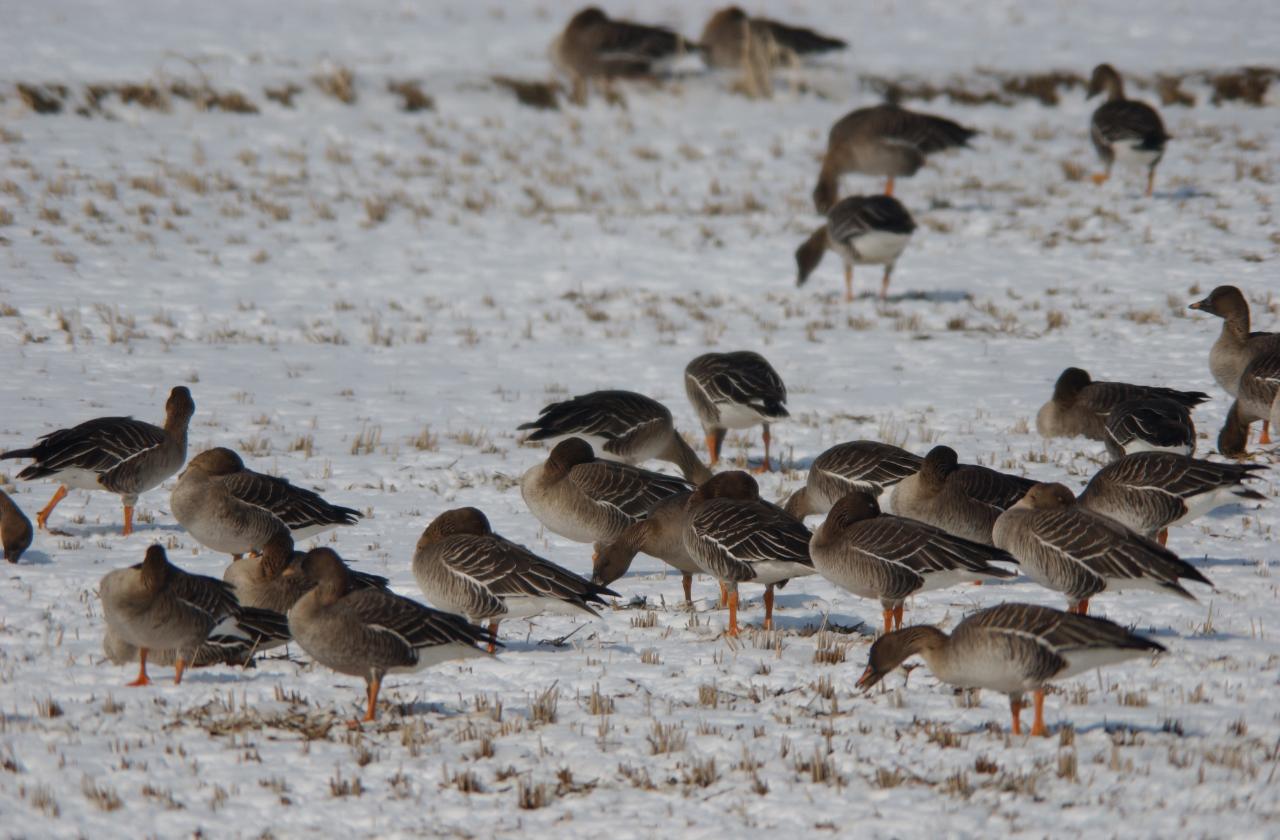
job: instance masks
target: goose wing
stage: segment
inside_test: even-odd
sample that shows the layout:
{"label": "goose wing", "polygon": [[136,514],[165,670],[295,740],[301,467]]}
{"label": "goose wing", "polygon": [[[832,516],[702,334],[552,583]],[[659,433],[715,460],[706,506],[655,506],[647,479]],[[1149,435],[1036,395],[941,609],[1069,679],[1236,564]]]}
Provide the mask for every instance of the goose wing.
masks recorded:
{"label": "goose wing", "polygon": [[683,479],[620,463],[597,459],[590,462],[576,465],[570,470],[568,478],[571,483],[592,500],[610,507],[632,520],[642,517],[659,502],[671,496],[691,490],[691,485]]}
{"label": "goose wing", "polygon": [[285,479],[245,469],[219,479],[231,495],[243,502],[266,510],[281,520],[292,531],[315,525],[353,525],[363,516],[354,509],[332,505],[315,492],[294,485]]}
{"label": "goose wing", "polygon": [[35,447],[3,453],[0,458],[34,458],[35,463],[25,468],[18,477],[25,479],[43,478],[68,469],[78,469],[98,473],[104,473],[143,452],[161,445],[165,439],[164,430],[158,427],[129,417],[106,417],[91,420],[69,429],[60,430],[42,436]]}
{"label": "goose wing", "polygon": [[497,641],[483,628],[471,624],[462,617],[430,608],[415,601],[385,591],[364,589],[349,592],[340,602],[371,632],[371,640],[393,652],[399,647],[412,651],[411,661],[417,661],[417,650],[458,642],[474,648]]}

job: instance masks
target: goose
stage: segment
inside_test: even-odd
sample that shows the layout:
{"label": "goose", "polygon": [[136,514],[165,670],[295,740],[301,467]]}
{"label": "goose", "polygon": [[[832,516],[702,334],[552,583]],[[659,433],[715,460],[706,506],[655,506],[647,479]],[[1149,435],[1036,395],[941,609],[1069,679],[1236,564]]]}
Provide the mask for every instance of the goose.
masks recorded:
{"label": "goose", "polygon": [[1090,598],[1105,590],[1144,589],[1167,592],[1192,601],[1197,599],[1178,582],[1183,578],[1213,586],[1199,571],[1167,549],[1110,518],[1080,506],[1071,491],[1061,484],[1038,484],[999,518],[993,530],[993,543],[1013,556],[1027,575],[1041,585],[1066,595],[1069,611],[1087,615]]}
{"label": "goose", "polygon": [[[196,650],[192,658],[184,661],[184,668],[201,668],[224,664],[251,668],[256,654],[277,646],[288,638],[287,622],[280,615],[266,615],[261,611],[246,607],[244,613],[248,617],[232,622],[225,622],[221,629],[216,628]],[[115,665],[123,665],[139,661],[140,649],[121,638],[109,624],[104,631],[102,648],[107,660]],[[147,662],[152,665],[166,668],[175,666],[178,659],[178,651],[174,649],[147,649]]]}
{"label": "goose", "polygon": [[1155,538],[1161,546],[1167,543],[1168,528],[1186,523],[1221,506],[1247,500],[1264,500],[1264,495],[1243,486],[1244,480],[1260,478],[1253,473],[1266,468],[1261,465],[1222,464],[1167,452],[1143,452],[1124,456],[1103,468],[1094,475],[1078,499],[1083,508],[1108,517],[1141,534]]}
{"label": "goose", "polygon": [[216,448],[202,452],[194,457],[180,476],[170,500],[173,515],[195,540],[212,550],[237,556],[260,550],[272,539],[292,540],[289,526],[270,510],[238,498],[224,479],[238,474],[244,467],[236,454],[225,448]]}
{"label": "goose", "polygon": [[923,458],[897,446],[874,441],[858,440],[832,446],[816,457],[808,470],[805,486],[792,493],[783,504],[784,510],[801,521],[807,516],[826,514],[836,502],[853,490],[862,490],[878,497],[906,477],[918,471]]}
{"label": "goose", "polygon": [[603,10],[593,6],[578,11],[551,45],[552,62],[570,77],[572,84],[572,100],[579,105],[585,103],[590,81],[599,80],[607,84],[612,78],[645,76],[654,73],[659,63],[694,50],[696,46],[669,29],[610,18]]}
{"label": "goose", "polygon": [[592,392],[548,405],[542,409],[537,420],[519,425],[518,430],[531,430],[526,440],[555,443],[567,437],[579,437],[588,442],[600,458],[634,465],[650,459],[663,460],[676,465],[687,480],[698,484],[710,478],[711,473],[675,428],[671,413],[664,405],[641,394],[619,389]]}
{"label": "goose", "polygon": [[950,148],[965,147],[978,132],[941,117],[909,111],[891,103],[854,110],[835,123],[830,131],[827,148],[813,197],[817,212],[826,213],[838,200],[838,179],[843,173],[853,172],[887,177],[885,195],[893,195],[895,177],[911,177],[922,167],[928,155]]}
{"label": "goose", "polygon": [[[1255,421],[1274,422],[1280,419],[1280,410],[1276,407],[1280,398],[1280,350],[1257,354],[1246,366],[1239,379],[1237,395],[1218,438],[1218,448],[1222,455],[1235,458],[1245,458],[1250,423]],[[1264,433],[1259,440],[1259,444],[1269,444],[1272,440]]]}
{"label": "goose", "polygon": [[89,490],[106,490],[122,497],[124,516],[123,536],[132,534],[133,510],[141,494],[158,486],[181,469],[186,457],[188,425],[196,407],[186,386],[172,388],[166,404],[166,417],[162,428],[127,417],[102,417],[42,436],[34,447],[0,453],[0,459],[31,458],[35,461],[19,473],[18,478],[25,480],[48,478],[60,484],[51,501],[36,515],[37,526],[43,530],[51,513],[71,488]]}
{"label": "goose", "polygon": [[841,256],[845,268],[846,302],[853,301],[853,269],[856,264],[884,265],[884,271],[879,298],[885,301],[894,266],[907,245],[916,226],[909,212],[897,199],[887,195],[850,196],[833,205],[827,214],[827,222],[815,230],[795,253],[798,270],[796,286],[802,286],[817,267],[828,247]]}
{"label": "goose", "polygon": [[748,582],[766,586],[764,629],[771,629],[775,586],[782,585],[791,578],[813,574],[815,570],[809,554],[810,532],[802,523],[779,508],[759,498],[758,485],[748,473],[730,470],[717,475],[697,488],[686,502],[687,521],[683,534],[685,549],[698,568],[724,584],[728,592],[729,622],[726,635],[738,636],[737,613],[739,584]]}
{"label": "goose", "polygon": [[1195,452],[1196,431],[1189,409],[1184,405],[1166,398],[1140,397],[1119,403],[1108,413],[1104,428],[1105,444],[1108,453],[1113,459],[1139,452],[1166,452],[1189,456]]}
{"label": "goose", "polygon": [[1020,718],[1026,690],[1034,692],[1034,720],[1030,733],[1033,737],[1049,735],[1042,716],[1046,685],[1101,667],[1166,650],[1161,644],[1131,632],[1106,619],[1073,614],[1038,605],[1007,603],[970,613],[955,628],[950,635],[930,625],[911,626],[882,636],[871,645],[868,664],[856,687],[869,690],[911,656],[920,655],[938,680],[957,687],[990,689],[1009,695],[1013,735],[1021,735]]}
{"label": "goose", "polygon": [[1103,63],[1094,68],[1088,89],[1087,98],[1106,92],[1107,100],[1093,112],[1090,125],[1090,136],[1097,152],[1105,167],[1105,172],[1091,176],[1095,184],[1103,184],[1110,176],[1113,165],[1117,160],[1123,163],[1146,167],[1148,171],[1146,194],[1149,198],[1153,194],[1154,172],[1164,153],[1169,136],[1157,111],[1143,102],[1126,99],[1121,75],[1111,65]]}
{"label": "goose", "polygon": [[1207,394],[1197,391],[1182,391],[1161,387],[1136,385],[1128,383],[1092,380],[1089,373],[1079,368],[1072,367],[1064,370],[1055,383],[1053,397],[1037,412],[1036,427],[1040,435],[1047,438],[1080,436],[1101,441],[1106,441],[1106,421],[1111,410],[1120,403],[1140,397],[1171,399],[1189,409],[1209,399]]}
{"label": "goose", "polygon": [[[681,573],[685,604],[692,606],[692,577],[701,572],[685,546],[683,535],[688,523],[687,503],[693,491],[689,491],[671,496],[659,502],[645,517],[624,529],[617,539],[609,543],[597,544],[593,560],[592,582],[599,585],[610,584],[625,574],[637,553],[644,553],[664,561]],[[727,596],[727,591],[722,591],[722,602]]]}
{"label": "goose", "polygon": [[387,674],[417,671],[446,661],[487,655],[482,645],[498,645],[490,633],[458,616],[436,610],[383,589],[355,588],[348,568],[332,549],[320,548],[309,551],[294,572],[315,581],[315,586],[295,603],[287,615],[290,633],[306,653],[322,665],[343,674],[365,678],[367,689],[367,709],[363,722],[375,721],[377,701],[382,681]]}
{"label": "goose", "polygon": [[1221,332],[1211,348],[1209,358],[1210,371],[1217,383],[1232,397],[1236,396],[1241,375],[1250,361],[1260,353],[1280,351],[1280,333],[1250,331],[1251,319],[1249,304],[1238,286],[1222,285],[1213,289],[1207,297],[1189,304],[1188,308],[1205,312],[1223,319]]}
{"label": "goose", "polygon": [[618,597],[618,593],[590,581],[494,533],[486,516],[477,508],[467,507],[447,511],[434,518],[418,540],[412,563],[413,574],[423,594],[433,605],[476,622],[489,621],[489,633],[496,638],[499,621],[505,618],[527,618],[548,612],[571,615],[579,613],[600,617],[594,606],[606,604],[602,596]]}
{"label": "goose", "polygon": [[880,600],[885,632],[902,625],[905,598],[917,593],[951,586],[964,582],[982,582],[1014,578],[1017,574],[990,563],[1014,561],[1002,551],[949,534],[926,523],[882,513],[874,496],[862,491],[853,491],[836,503],[821,526],[814,533],[809,546],[815,570],[830,582],[860,597]]}
{"label": "goose", "polygon": [[2,545],[5,560],[14,564],[18,563],[21,557],[31,544],[33,539],[33,531],[30,521],[14,501],[4,492],[0,490],[0,545]]}
{"label": "goose", "polygon": [[1036,482],[1030,479],[1004,473],[976,465],[959,465],[956,450],[946,446],[935,446],[926,456],[919,470],[913,475],[907,476],[896,485],[889,504],[890,512],[898,516],[925,523],[960,538],[990,546],[992,542],[992,528],[1000,514],[1019,500]]}
{"label": "goose", "polygon": [[[262,548],[261,554],[238,557],[224,571],[223,580],[232,585],[241,604],[251,607],[269,610],[283,615],[316,584],[300,572],[300,563],[306,554],[294,550],[294,542],[286,535],[280,534],[267,541]],[[387,589],[389,580],[381,576],[350,570],[352,587]]]}
{"label": "goose", "polygon": [[738,69],[748,60],[753,42],[764,47],[771,64],[793,61],[797,57],[847,49],[847,44],[844,40],[821,34],[809,28],[797,27],[766,18],[750,16],[738,6],[728,6],[715,12],[707,22],[698,41],[704,59],[711,68]]}
{"label": "goose", "polygon": [[786,388],[780,376],[762,356],[749,350],[725,353],[709,353],[698,356],[687,365],[685,372],[686,392],[704,429],[712,467],[718,463],[724,438],[728,429],[749,428],[757,424],[763,425],[764,459],[758,472],[770,472],[770,423],[789,417],[786,405]]}

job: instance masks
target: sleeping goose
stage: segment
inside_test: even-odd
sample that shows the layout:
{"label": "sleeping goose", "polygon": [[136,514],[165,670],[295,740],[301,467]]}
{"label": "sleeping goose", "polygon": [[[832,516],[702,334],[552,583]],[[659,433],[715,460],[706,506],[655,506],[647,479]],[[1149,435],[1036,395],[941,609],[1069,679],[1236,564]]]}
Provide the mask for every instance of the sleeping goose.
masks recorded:
{"label": "sleeping goose", "polygon": [[925,523],[892,515],[883,515],[873,495],[855,490],[839,501],[813,535],[809,548],[815,568],[824,578],[860,597],[879,600],[883,609],[884,633],[902,625],[904,602],[910,595],[967,582],[980,582],[1015,578],[1016,573],[994,566],[992,562],[1014,562],[1005,552],[954,536]]}
{"label": "sleeping goose", "polygon": [[14,501],[4,492],[0,490],[0,544],[2,544],[4,557],[8,562],[16,564],[33,541],[33,531],[30,521]]}
{"label": "sleeping goose", "polygon": [[1019,500],[1036,482],[1030,479],[1003,473],[976,465],[960,465],[956,451],[946,446],[935,446],[927,455],[916,473],[906,477],[896,485],[889,504],[890,511],[898,516],[923,522],[957,537],[992,546],[991,529],[1000,514]]}
{"label": "sleeping goose", "polygon": [[1221,332],[1211,348],[1209,358],[1210,371],[1217,383],[1234,398],[1237,393],[1238,383],[1245,368],[1254,357],[1262,353],[1280,351],[1280,332],[1250,332],[1251,318],[1249,305],[1239,288],[1229,285],[1216,286],[1207,297],[1190,304],[1188,308],[1209,313],[1223,319]]}
{"label": "sleeping goose", "polygon": [[1078,504],[1072,492],[1061,484],[1038,484],[998,519],[993,530],[993,543],[1016,558],[1024,572],[1042,586],[1065,594],[1069,611],[1086,614],[1090,598],[1105,590],[1144,589],[1167,592],[1192,601],[1196,598],[1179,583],[1180,578],[1213,586],[1200,572],[1167,549],[1106,516],[1091,511]]}
{"label": "sleeping goose", "polygon": [[949,635],[930,625],[912,626],[884,635],[871,646],[868,664],[856,686],[869,690],[911,656],[920,654],[936,679],[956,687],[995,690],[1009,695],[1013,735],[1021,735],[1020,720],[1026,690],[1034,691],[1034,720],[1030,735],[1049,735],[1042,716],[1046,685],[1104,666],[1163,651],[1165,647],[1103,618],[1077,615],[1038,605],[1006,603],[967,615]]}
{"label": "sleeping goose", "polygon": [[[293,541],[286,535],[280,534],[267,541],[260,554],[235,558],[223,573],[223,580],[232,585],[241,604],[284,614],[316,584],[300,572],[300,564],[305,555],[293,548]],[[389,581],[384,577],[351,570],[352,587],[386,589]]]}
{"label": "sleeping goose", "polygon": [[691,483],[699,483],[710,478],[711,473],[675,428],[670,411],[659,402],[632,391],[611,390],[591,392],[543,407],[537,420],[519,425],[518,430],[532,430],[526,440],[555,443],[567,437],[578,437],[587,441],[601,458],[635,465],[651,458],[674,463]]}
{"label": "sleeping goose", "polygon": [[1126,99],[1121,75],[1111,65],[1103,63],[1094,68],[1087,94],[1090,98],[1105,91],[1108,99],[1091,115],[1090,136],[1097,152],[1105,167],[1105,172],[1092,176],[1093,183],[1100,184],[1109,179],[1114,162],[1146,167],[1148,171],[1146,195],[1152,196],[1155,169],[1162,157],[1169,137],[1157,112],[1151,106],[1139,101]]}
{"label": "sleeping goose", "polygon": [[828,210],[826,223],[815,230],[795,253],[798,270],[796,285],[801,287],[817,267],[828,248],[836,252],[844,262],[847,303],[853,300],[853,267],[857,264],[884,265],[880,300],[886,299],[892,272],[897,260],[907,245],[916,225],[906,208],[892,196],[847,196]]}
{"label": "sleeping goose", "polygon": [[223,479],[239,472],[243,465],[234,453],[224,448],[215,448],[201,453],[193,458],[180,477],[171,495],[171,508],[174,516],[196,541],[213,550],[238,556],[253,551],[259,551],[272,539],[292,539],[288,526],[270,510],[237,497]]}
{"label": "sleeping goose", "polygon": [[[658,503],[645,517],[629,526],[613,542],[597,544],[593,560],[593,583],[606,586],[624,575],[638,553],[643,553],[663,561],[681,573],[685,604],[692,606],[691,589],[693,575],[702,572],[685,547],[683,535],[688,523],[687,503],[693,491],[672,495]],[[722,602],[728,596],[722,585]]]}
{"label": "sleeping goose", "polygon": [[826,514],[837,501],[854,490],[861,490],[877,497],[909,475],[918,471],[922,462],[921,457],[894,445],[871,441],[859,440],[835,445],[826,450],[814,459],[808,471],[805,486],[794,492],[783,505],[786,512],[802,520],[807,516]]}
{"label": "sleeping goose", "polygon": [[579,105],[585,103],[590,81],[600,81],[607,85],[612,78],[645,76],[654,73],[659,63],[693,50],[697,47],[669,29],[609,18],[601,9],[593,6],[584,9],[575,14],[551,46],[552,62],[570,77],[572,84],[572,100]]}
{"label": "sleeping goose", "polygon": [[1128,400],[1143,397],[1170,399],[1189,409],[1209,399],[1206,393],[1195,391],[1181,391],[1167,388],[1106,381],[1093,381],[1087,371],[1072,367],[1064,370],[1055,384],[1052,398],[1038,411],[1036,419],[1036,430],[1044,437],[1069,437],[1080,436],[1101,441],[1107,440],[1106,424],[1109,413],[1117,405]]}
{"label": "sleeping goose", "polygon": [[1139,397],[1119,403],[1108,413],[1104,429],[1106,450],[1114,460],[1128,454],[1153,451],[1174,453],[1189,456],[1195,452],[1196,431],[1189,409],[1184,405],[1166,398]]}
{"label": "sleeping goose", "polygon": [[188,425],[195,408],[189,390],[181,386],[172,389],[167,401],[164,425],[159,427],[128,417],[108,417],[93,419],[72,428],[60,430],[42,436],[34,447],[0,453],[0,459],[31,458],[35,461],[19,473],[18,478],[26,480],[50,478],[60,485],[49,503],[37,515],[37,527],[45,528],[50,514],[71,488],[90,490],[106,490],[121,496],[124,510],[123,535],[131,535],[133,510],[140,494],[156,487],[180,470],[186,457]]}
{"label": "sleeping goose", "polygon": [[[1235,458],[1245,458],[1250,423],[1260,420],[1270,424],[1280,418],[1280,410],[1276,407],[1280,399],[1280,351],[1263,352],[1254,357],[1245,368],[1240,377],[1236,399],[1229,412],[1218,439],[1218,448],[1222,455]],[[1269,444],[1272,440],[1264,433],[1259,440],[1259,444]]]}
{"label": "sleeping goose", "polygon": [[699,39],[699,45],[706,63],[712,68],[739,69],[750,55],[753,42],[764,48],[764,54],[771,64],[793,61],[797,57],[845,49],[848,43],[840,39],[820,34],[811,29],[793,26],[766,18],[749,16],[739,6],[729,6],[716,11],[707,22]]}
{"label": "sleeping goose", "polygon": [[771,440],[769,426],[771,422],[789,417],[786,405],[786,388],[780,376],[761,355],[747,350],[727,353],[708,353],[697,357],[688,364],[685,371],[686,392],[704,429],[712,467],[718,463],[724,438],[728,429],[749,428],[757,424],[763,425],[764,460],[758,471],[767,473],[771,468],[769,449]]}

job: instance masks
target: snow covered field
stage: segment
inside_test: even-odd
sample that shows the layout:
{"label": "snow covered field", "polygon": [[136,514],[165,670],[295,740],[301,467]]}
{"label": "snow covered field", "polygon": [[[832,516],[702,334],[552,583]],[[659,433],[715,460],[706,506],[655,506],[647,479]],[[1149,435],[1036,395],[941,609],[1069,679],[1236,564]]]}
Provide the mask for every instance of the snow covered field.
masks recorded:
{"label": "snow covered field", "polygon": [[[1149,201],[1137,172],[1095,188],[1083,89],[1063,89],[1058,106],[906,101],[982,129],[972,151],[943,156],[896,192],[921,224],[881,305],[878,268],[857,272],[858,302],[844,304],[839,262],[831,254],[803,290],[795,289],[793,251],[819,222],[809,198],[830,122],[875,98],[858,74],[980,85],[993,73],[1089,69],[1105,59],[1134,74],[1130,94],[1154,102],[1154,75],[1273,62],[1280,6],[1242,4],[933,2],[778,2],[772,13],[848,37],[853,48],[796,77],[782,74],[770,101],[732,95],[728,77],[690,75],[664,87],[623,86],[627,106],[535,111],[489,81],[492,74],[546,78],[546,46],[575,8],[567,3],[56,2],[8,4],[0,37],[0,342],[4,345],[0,450],[96,415],[127,414],[158,423],[170,386],[188,384],[197,404],[190,452],[220,444],[368,516],[331,537],[343,557],[419,598],[408,564],[425,523],[450,506],[480,506],[500,532],[575,570],[589,571],[590,548],[549,535],[525,509],[515,482],[546,450],[520,444],[515,428],[547,402],[599,388],[630,387],[667,403],[690,439],[701,439],[683,392],[682,367],[704,350],[757,349],[783,374],[794,420],[773,430],[786,468],[760,479],[766,497],[783,499],[826,446],[859,437],[889,440],[921,453],[943,441],[968,460],[1080,488],[1105,459],[1101,444],[1039,439],[1033,415],[1069,363],[1105,378],[1206,390],[1215,398],[1195,413],[1207,455],[1230,402],[1209,377],[1206,356],[1221,322],[1185,308],[1220,282],[1245,289],[1259,330],[1280,328],[1276,90],[1262,106],[1221,102],[1202,81],[1183,85],[1196,104],[1161,108],[1173,139]],[[73,492],[22,561],[0,580],[0,825],[7,836],[380,836],[753,837],[785,831],[837,836],[1274,836],[1280,823],[1280,594],[1275,567],[1276,504],[1230,507],[1171,534],[1170,546],[1217,583],[1195,604],[1139,592],[1097,598],[1095,612],[1154,635],[1170,652],[1065,682],[1045,705],[1054,738],[1010,737],[1005,697],[961,698],[923,671],[894,674],[867,696],[855,691],[880,608],[807,577],[779,594],[778,631],[760,632],[760,590],[745,587],[747,633],[727,640],[709,579],[696,580],[697,613],[680,610],[680,578],[645,556],[614,587],[626,596],[594,623],[559,617],[505,623],[500,656],[387,681],[380,721],[348,732],[364,686],[309,664],[299,649],[246,670],[193,670],[179,687],[124,688],[133,670],[102,663],[98,578],[161,541],[182,567],[219,576],[227,560],[192,543],[169,515],[167,487],[142,497],[138,531],[122,539],[117,498]],[[89,118],[71,114],[86,85],[178,81],[244,94],[260,113],[205,112],[177,97],[166,112],[107,98]],[[929,593],[908,604],[908,620],[952,625],[970,609],[1016,599],[1062,607],[1061,597],[1027,582]],[[611,7],[697,35],[714,2]],[[68,85],[67,113],[37,116],[15,94],[16,83]],[[4,462],[4,486],[33,518],[54,486],[11,483],[20,465]],[[406,114],[387,83],[416,79],[435,108]],[[729,437],[730,459],[760,459],[756,431]],[[322,92],[341,90],[344,67],[353,71],[353,103]],[[878,191],[879,181],[849,176],[844,191]],[[297,84],[291,108],[263,93]],[[1274,469],[1256,486],[1272,498],[1280,481]]]}

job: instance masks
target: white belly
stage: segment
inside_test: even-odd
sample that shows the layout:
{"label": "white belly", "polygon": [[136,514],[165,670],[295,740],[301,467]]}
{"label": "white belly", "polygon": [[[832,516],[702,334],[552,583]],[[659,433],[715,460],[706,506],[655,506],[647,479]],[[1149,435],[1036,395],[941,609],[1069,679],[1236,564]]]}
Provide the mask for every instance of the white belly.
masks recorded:
{"label": "white belly", "polygon": [[73,489],[88,490],[105,490],[99,482],[99,473],[79,468],[69,468],[58,472],[49,477],[50,481],[54,481]]}
{"label": "white belly", "polygon": [[792,578],[815,574],[815,569],[796,563],[781,561],[762,561],[750,564],[756,576],[752,583],[768,585]]}
{"label": "white belly", "polygon": [[291,530],[291,535],[296,542],[298,542],[339,527],[336,523],[331,523],[322,525],[309,525],[295,530]]}
{"label": "white belly", "polygon": [[582,615],[586,614],[582,609],[570,603],[554,598],[534,596],[507,596],[502,599],[509,611],[500,618],[507,619],[529,618],[547,613],[566,615]]}
{"label": "white belly", "polygon": [[1124,166],[1148,168],[1158,161],[1163,152],[1137,148],[1133,144],[1121,142],[1113,145],[1113,151],[1116,163]]}
{"label": "white belly", "polygon": [[486,652],[466,644],[452,642],[419,650],[419,660],[414,666],[403,668],[395,668],[389,669],[389,673],[401,673],[418,671],[447,661],[487,656]]}
{"label": "white belly", "polygon": [[766,422],[771,422],[771,418],[768,418],[749,406],[736,403],[725,403],[721,402],[715,404],[720,417],[719,425],[727,429],[737,429],[750,428]]}
{"label": "white belly", "polygon": [[854,262],[858,264],[888,264],[896,261],[910,240],[910,234],[893,233],[884,231],[872,231],[859,236],[853,240]]}
{"label": "white belly", "polygon": [[1188,445],[1182,445],[1170,447],[1159,447],[1139,438],[1135,438],[1123,447],[1124,454],[1132,454],[1142,452],[1167,452],[1189,456],[1192,455],[1192,447]]}

